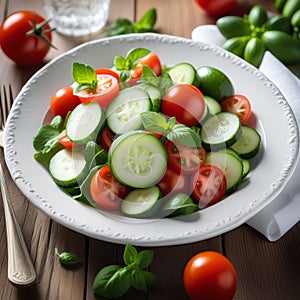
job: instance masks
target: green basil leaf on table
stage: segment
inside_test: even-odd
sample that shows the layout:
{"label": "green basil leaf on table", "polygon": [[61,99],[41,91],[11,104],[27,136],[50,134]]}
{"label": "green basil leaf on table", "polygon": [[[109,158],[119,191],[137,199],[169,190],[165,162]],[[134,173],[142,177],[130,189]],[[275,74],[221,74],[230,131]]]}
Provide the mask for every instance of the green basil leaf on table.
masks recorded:
{"label": "green basil leaf on table", "polygon": [[64,266],[72,266],[77,264],[81,261],[79,257],[78,256],[74,254],[69,252],[65,252],[59,253],[58,249],[56,247],[55,249],[55,253],[59,258],[59,262]]}

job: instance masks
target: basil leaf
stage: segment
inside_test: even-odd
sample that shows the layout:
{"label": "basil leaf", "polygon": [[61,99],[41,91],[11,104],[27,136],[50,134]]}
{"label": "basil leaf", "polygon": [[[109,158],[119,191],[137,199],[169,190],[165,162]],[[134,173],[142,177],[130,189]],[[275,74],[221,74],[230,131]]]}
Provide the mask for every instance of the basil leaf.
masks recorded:
{"label": "basil leaf", "polygon": [[129,70],[122,70],[120,73],[120,82],[122,83],[128,81],[130,79],[131,75]]}
{"label": "basil leaf", "polygon": [[58,138],[61,133],[50,125],[44,125],[38,130],[33,139],[33,146],[36,151],[47,152],[51,150],[51,148],[55,146],[58,142]]}
{"label": "basil leaf", "polygon": [[142,270],[136,269],[131,271],[131,282],[133,287],[138,290],[143,292],[147,292],[147,283],[144,275]]}
{"label": "basil leaf", "polygon": [[140,269],[144,269],[148,267],[152,262],[153,258],[153,251],[149,250],[144,250],[140,252],[139,251],[137,261],[137,265]]}
{"label": "basil leaf", "polygon": [[114,59],[113,63],[115,66],[117,70],[124,70],[125,68],[125,58],[122,56],[116,56]]}
{"label": "basil leaf", "polygon": [[134,48],[127,53],[126,60],[126,69],[129,70],[133,69],[138,63],[139,61],[151,52],[149,49],[143,48]]}
{"label": "basil leaf", "polygon": [[152,31],[157,19],[157,15],[155,7],[147,11],[138,22],[134,24],[134,26],[136,30],[136,32],[143,32]]}
{"label": "basil leaf", "polygon": [[154,132],[158,134],[162,134],[166,132],[168,129],[168,123],[165,118],[164,116],[163,116],[159,113],[151,111],[147,111],[140,114],[142,121],[144,127],[148,130]]}
{"label": "basil leaf", "polygon": [[97,76],[95,71],[91,66],[84,64],[76,62],[74,62],[73,65],[73,78],[76,83],[78,83],[78,88],[77,86],[76,91],[80,91],[86,89],[94,90],[97,86]]}
{"label": "basil leaf", "polygon": [[153,273],[146,271],[143,270],[141,271],[144,277],[148,288],[152,288],[156,286],[158,282],[156,277]]}
{"label": "basil leaf", "polygon": [[194,204],[193,200],[187,195],[185,194],[177,194],[170,198],[163,208],[163,210],[166,214],[167,217],[173,217],[181,215],[187,215],[199,210],[199,209],[198,205]]}
{"label": "basil leaf", "polygon": [[72,253],[66,252],[59,253],[57,248],[55,248],[55,254],[59,257],[59,261],[62,265],[67,266],[71,266],[77,264],[81,261],[76,255]]}
{"label": "basil leaf", "polygon": [[168,132],[167,137],[169,140],[173,141],[177,141],[184,145],[185,145],[189,147],[201,147],[201,141],[200,137],[195,131],[188,127],[182,124],[175,124],[175,125],[172,130]]}
{"label": "basil leaf", "polygon": [[128,266],[132,264],[136,263],[137,260],[139,255],[136,249],[136,248],[129,244],[126,244],[123,256],[124,263]]}
{"label": "basil leaf", "polygon": [[51,120],[50,125],[52,127],[60,132],[64,129],[64,122],[63,118],[59,115],[56,116]]}

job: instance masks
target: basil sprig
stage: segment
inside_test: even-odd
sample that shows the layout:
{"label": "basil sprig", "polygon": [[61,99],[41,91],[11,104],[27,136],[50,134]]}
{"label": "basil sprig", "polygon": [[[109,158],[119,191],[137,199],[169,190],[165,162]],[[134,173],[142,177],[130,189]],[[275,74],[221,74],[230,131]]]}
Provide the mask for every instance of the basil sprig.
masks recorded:
{"label": "basil sprig", "polygon": [[59,258],[59,262],[64,266],[72,266],[77,264],[81,261],[79,257],[78,256],[74,254],[69,252],[65,252],[59,253],[58,249],[56,247],[55,249],[55,253],[58,257]]}
{"label": "basil sprig", "polygon": [[96,276],[93,283],[93,292],[97,295],[111,299],[121,297],[132,287],[140,291],[145,292],[150,288],[156,285],[157,281],[156,277],[151,273],[143,269],[147,268],[150,265],[153,259],[153,251],[149,250],[145,250],[138,252],[134,246],[127,244],[124,251],[123,258],[125,265],[125,267],[117,265],[110,265],[101,269]]}
{"label": "basil sprig", "polygon": [[152,111],[142,112],[141,115],[143,125],[146,129],[157,134],[161,134],[171,141],[176,141],[186,146],[191,147],[201,147],[201,140],[199,135],[196,131],[189,127],[185,125],[176,123],[176,118],[172,117],[167,120],[162,114]]}
{"label": "basil sprig", "polygon": [[74,62],[73,65],[72,72],[74,81],[78,84],[78,85],[75,90],[77,92],[84,90],[95,90],[97,86],[98,82],[96,73],[94,69],[90,66],[82,63]]}

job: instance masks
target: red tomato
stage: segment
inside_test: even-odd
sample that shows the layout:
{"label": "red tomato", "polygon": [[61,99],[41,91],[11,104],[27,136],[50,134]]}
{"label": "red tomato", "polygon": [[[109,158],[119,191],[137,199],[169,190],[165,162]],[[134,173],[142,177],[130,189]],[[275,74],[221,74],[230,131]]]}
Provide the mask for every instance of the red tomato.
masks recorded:
{"label": "red tomato", "polygon": [[223,101],[221,103],[222,110],[228,112],[235,114],[239,117],[240,120],[243,125],[247,122],[251,114],[251,106],[250,102],[246,96],[238,94],[231,96]]}
{"label": "red tomato", "polygon": [[156,53],[151,53],[146,56],[146,57],[142,59],[140,63],[137,64],[135,68],[130,71],[131,73],[131,81],[130,79],[131,84],[134,84],[141,76],[143,71],[143,67],[146,65],[151,68],[154,73],[158,76],[161,75],[162,68],[161,67],[161,63],[159,58]]}
{"label": "red tomato", "polygon": [[181,193],[188,194],[189,190],[189,185],[188,183],[189,177],[182,174],[177,173],[177,172],[168,166],[166,171],[163,177],[159,183],[157,184],[159,187],[161,191],[163,196],[172,196],[172,195]]}
{"label": "red tomato", "polygon": [[236,4],[237,0],[195,0],[198,5],[209,14],[214,16],[218,16],[223,15],[230,11]]}
{"label": "red tomato", "polygon": [[[0,45],[4,53],[12,60],[19,65],[28,66],[35,65],[41,63],[48,52],[51,44],[51,36],[50,27],[47,23],[40,29],[36,28],[46,20],[43,17],[31,11],[19,11],[12,14],[5,20],[0,28]],[[25,34],[33,30],[32,34],[28,35]],[[48,40],[48,43],[44,40]]]}
{"label": "red tomato", "polygon": [[96,74],[101,74],[99,75],[103,74],[110,75],[114,77],[118,80],[119,83],[120,81],[119,74],[112,70],[107,68],[100,68],[95,70]]}
{"label": "red tomato", "polygon": [[223,255],[217,252],[211,251],[206,251],[195,255],[189,260],[184,269],[183,278],[184,286],[187,293],[192,300],[231,300],[235,293],[237,285],[237,273],[235,268],[231,262]]}
{"label": "red tomato", "polygon": [[115,137],[115,134],[106,126],[105,126],[101,133],[101,144],[104,150],[108,151]]}
{"label": "red tomato", "polygon": [[108,74],[97,74],[98,84],[96,89],[94,90],[90,90],[88,89],[80,91],[76,93],[75,94],[79,97],[82,102],[94,101],[98,102],[101,107],[105,110],[112,99],[118,94],[120,89],[119,86],[119,81],[118,77]]}
{"label": "red tomato", "polygon": [[59,141],[60,144],[65,148],[69,149],[78,147],[78,145],[72,142],[66,134],[64,134],[60,136],[58,141]]}
{"label": "red tomato", "polygon": [[198,147],[189,147],[179,143],[174,143],[168,140],[167,140],[164,145],[166,149],[168,156],[168,162],[173,169],[178,173],[182,172],[185,173],[192,173],[196,171],[199,167],[205,163],[206,157],[206,150],[202,147],[196,148]]}
{"label": "red tomato", "polygon": [[162,102],[162,112],[169,116],[174,116],[178,122],[186,125],[190,127],[198,124],[202,117],[205,111],[205,102],[203,94],[195,86],[188,84],[178,84],[171,87],[166,93]]}
{"label": "red tomato", "polygon": [[55,115],[59,115],[65,118],[68,112],[74,109],[77,105],[81,103],[79,97],[73,94],[73,88],[70,86],[65,86],[67,87],[60,88],[52,97],[50,104],[50,109],[52,114]]}
{"label": "red tomato", "polygon": [[191,189],[193,198],[199,202],[199,207],[202,208],[212,205],[218,202],[224,198],[226,189],[226,178],[224,174],[218,167],[211,165],[202,165],[198,170],[193,176],[191,180]]}
{"label": "red tomato", "polygon": [[96,204],[101,208],[108,210],[117,210],[120,206],[122,200],[126,195],[129,192],[130,188],[120,183],[115,179],[111,173],[109,166],[104,166],[98,171],[92,177],[90,185],[90,189],[91,195]]}

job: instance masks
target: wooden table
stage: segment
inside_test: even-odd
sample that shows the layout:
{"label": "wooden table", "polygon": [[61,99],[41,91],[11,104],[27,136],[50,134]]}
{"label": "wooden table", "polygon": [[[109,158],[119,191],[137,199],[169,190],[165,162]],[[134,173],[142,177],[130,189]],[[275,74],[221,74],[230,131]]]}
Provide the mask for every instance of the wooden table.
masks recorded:
{"label": "wooden table", "polygon": [[[1,285],[0,294],[0,299],[6,300],[17,299],[60,299],[64,300],[95,299],[91,287],[94,278],[99,269],[108,264],[122,264],[122,254],[125,246],[92,239],[68,229],[53,221],[43,213],[38,210],[23,196],[9,176],[8,170],[4,168],[9,180],[9,188],[10,194],[13,199],[13,205],[37,272],[37,284],[24,288],[18,288],[12,285],[7,279],[7,254],[5,224],[2,201],[0,201],[0,281]],[[154,252],[154,259],[150,269],[158,277],[159,283],[158,287],[145,294],[132,290],[123,299],[188,299],[183,287],[182,278],[183,269],[188,260],[196,253],[206,250],[214,250],[225,254],[233,263],[237,270],[239,279],[235,299],[244,300],[269,300],[287,300],[300,299],[300,223],[278,241],[271,243],[262,235],[247,225],[243,225],[229,232],[205,241],[184,245],[152,248]],[[156,28],[158,32],[190,38],[192,29],[200,24],[214,24],[216,20],[206,14],[191,0],[112,0],[109,22],[114,21],[118,17],[125,17],[134,20],[139,19],[146,10],[152,7],[157,7],[158,18]],[[11,83],[13,87],[13,92],[15,96],[30,76],[42,66],[23,68],[17,66],[0,52],[0,85]],[[61,267],[54,253],[55,246],[62,251],[75,252],[83,261],[77,268],[70,270]],[[83,41],[65,37],[54,33],[54,43],[59,50],[50,50],[47,61],[64,51]],[[30,0],[10,0],[9,7],[9,12],[24,9],[35,10],[43,14],[42,1]],[[234,12],[240,14],[247,12],[252,5],[260,4],[269,10],[273,10],[273,0],[240,0],[238,5]],[[4,1],[2,0],[0,10],[1,15],[3,10]],[[3,154],[0,161],[3,162]]]}

